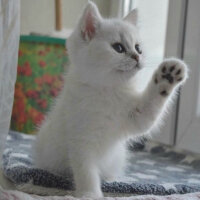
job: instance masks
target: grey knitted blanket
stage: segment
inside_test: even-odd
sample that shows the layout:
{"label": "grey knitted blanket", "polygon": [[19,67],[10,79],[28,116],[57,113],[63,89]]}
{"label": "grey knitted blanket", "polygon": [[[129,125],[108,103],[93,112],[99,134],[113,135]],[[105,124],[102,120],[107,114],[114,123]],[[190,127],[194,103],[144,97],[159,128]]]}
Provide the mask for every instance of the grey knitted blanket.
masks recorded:
{"label": "grey knitted blanket", "polygon": [[[200,158],[174,151],[166,147],[151,144],[147,142],[145,145],[134,143],[129,147],[131,156],[126,172],[126,176],[120,177],[114,182],[102,182],[102,191],[112,193],[137,194],[144,194],[167,195],[177,193],[181,194],[200,191]],[[31,181],[34,185],[67,190],[74,190],[74,185],[71,177],[61,177],[44,170],[35,168],[34,167],[31,155],[31,146],[36,136],[31,136],[11,131],[7,139],[7,143],[3,155],[3,170],[6,177],[11,180],[14,184],[19,185],[30,182]]]}

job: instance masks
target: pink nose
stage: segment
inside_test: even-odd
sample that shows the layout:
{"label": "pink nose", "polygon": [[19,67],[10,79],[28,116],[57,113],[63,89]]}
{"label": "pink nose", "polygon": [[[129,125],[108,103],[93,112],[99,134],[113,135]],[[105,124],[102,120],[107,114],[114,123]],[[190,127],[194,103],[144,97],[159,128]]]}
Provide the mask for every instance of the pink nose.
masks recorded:
{"label": "pink nose", "polygon": [[136,54],[132,54],[131,58],[137,60],[135,61],[139,62],[139,56]]}

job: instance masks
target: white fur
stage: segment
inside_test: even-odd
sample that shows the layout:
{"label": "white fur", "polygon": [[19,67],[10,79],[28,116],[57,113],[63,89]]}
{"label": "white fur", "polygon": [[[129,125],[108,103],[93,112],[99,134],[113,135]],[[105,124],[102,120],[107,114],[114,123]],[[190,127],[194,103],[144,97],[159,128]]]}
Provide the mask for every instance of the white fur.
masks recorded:
{"label": "white fur", "polygon": [[[122,172],[125,165],[126,157],[126,149],[125,144],[128,138],[142,134],[149,133],[152,128],[158,126],[161,118],[169,102],[170,97],[174,95],[174,89],[185,81],[187,74],[187,67],[183,62],[177,59],[169,59],[163,62],[158,68],[154,74],[148,86],[143,93],[137,93],[135,89],[130,86],[130,80],[143,66],[143,54],[139,55],[135,49],[135,44],[140,42],[135,19],[133,24],[124,20],[112,19],[103,19],[99,13],[97,8],[93,3],[89,2],[77,26],[67,42],[71,64],[69,71],[65,78],[65,82],[64,87],[60,95],[56,100],[55,105],[40,128],[38,134],[35,150],[35,158],[36,166],[50,171],[59,174],[73,173],[76,186],[76,196],[99,197],[103,196],[100,185],[101,179],[110,179]],[[182,81],[169,84],[166,79],[162,79],[161,71],[164,64],[169,68],[174,65],[182,70],[181,75]],[[126,41],[130,48],[125,55],[116,52],[111,45],[116,42],[123,42],[121,39]],[[139,58],[139,69],[135,59],[131,58],[131,54],[138,54]],[[165,97],[159,93],[164,89],[170,94]],[[155,84],[155,78],[157,78],[159,83]],[[137,84],[133,86],[137,89]]]}

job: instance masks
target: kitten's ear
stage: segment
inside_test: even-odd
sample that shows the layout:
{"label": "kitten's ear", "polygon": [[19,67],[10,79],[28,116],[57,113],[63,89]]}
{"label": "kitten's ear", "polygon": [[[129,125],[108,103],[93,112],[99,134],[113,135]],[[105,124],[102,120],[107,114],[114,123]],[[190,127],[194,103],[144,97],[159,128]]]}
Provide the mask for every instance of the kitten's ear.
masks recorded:
{"label": "kitten's ear", "polygon": [[134,9],[130,12],[129,13],[126,17],[125,16],[123,20],[127,21],[132,24],[135,25],[137,25],[138,17],[138,9],[136,9],[138,8]]}
{"label": "kitten's ear", "polygon": [[97,7],[93,2],[89,1],[88,2],[84,10],[82,17],[81,17],[79,26],[80,26],[81,35],[83,38],[83,39],[88,41],[92,39],[95,35],[97,31],[99,25],[102,18]]}

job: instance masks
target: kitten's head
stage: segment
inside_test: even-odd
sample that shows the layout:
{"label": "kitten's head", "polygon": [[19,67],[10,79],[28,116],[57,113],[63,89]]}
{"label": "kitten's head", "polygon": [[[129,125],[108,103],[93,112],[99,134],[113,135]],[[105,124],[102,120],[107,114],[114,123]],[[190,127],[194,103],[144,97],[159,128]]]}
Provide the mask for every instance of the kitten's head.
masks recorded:
{"label": "kitten's head", "polygon": [[81,80],[90,84],[95,84],[107,86],[117,86],[131,79],[142,67],[142,53],[140,41],[136,25],[137,21],[137,10],[131,11],[128,16],[121,20],[119,19],[103,19],[100,14],[95,4],[89,1],[77,26],[72,34],[67,41],[67,45],[72,66],[70,70]]}

